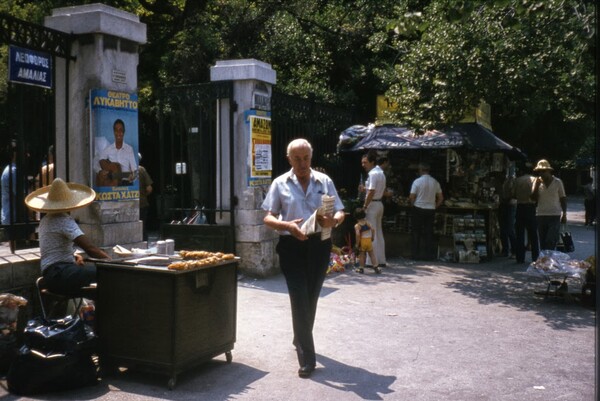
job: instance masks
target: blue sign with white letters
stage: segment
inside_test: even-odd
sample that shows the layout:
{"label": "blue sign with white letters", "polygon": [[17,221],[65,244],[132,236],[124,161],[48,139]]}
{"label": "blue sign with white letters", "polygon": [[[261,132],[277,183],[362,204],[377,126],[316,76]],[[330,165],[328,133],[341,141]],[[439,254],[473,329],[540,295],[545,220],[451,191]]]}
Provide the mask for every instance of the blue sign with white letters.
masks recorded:
{"label": "blue sign with white letters", "polygon": [[9,55],[9,81],[38,86],[50,89],[52,88],[52,56],[47,53],[32,50],[11,45]]}

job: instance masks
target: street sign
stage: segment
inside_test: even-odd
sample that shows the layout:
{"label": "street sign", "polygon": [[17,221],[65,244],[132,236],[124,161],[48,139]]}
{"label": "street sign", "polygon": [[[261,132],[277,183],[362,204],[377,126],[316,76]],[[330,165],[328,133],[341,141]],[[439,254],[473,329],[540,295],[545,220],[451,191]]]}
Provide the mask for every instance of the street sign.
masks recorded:
{"label": "street sign", "polygon": [[52,89],[52,56],[47,53],[32,50],[11,45],[9,55],[9,80],[13,82],[43,87],[43,88]]}

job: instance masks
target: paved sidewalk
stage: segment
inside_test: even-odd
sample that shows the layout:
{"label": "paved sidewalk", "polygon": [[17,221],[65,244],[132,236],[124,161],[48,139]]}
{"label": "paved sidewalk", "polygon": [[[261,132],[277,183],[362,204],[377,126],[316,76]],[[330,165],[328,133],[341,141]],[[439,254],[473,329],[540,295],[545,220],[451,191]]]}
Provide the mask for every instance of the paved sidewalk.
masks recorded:
{"label": "paved sidewalk", "polygon": [[[45,400],[257,400],[453,400],[470,401],[493,400],[554,400],[595,401],[595,311],[572,301],[546,299],[533,293],[546,287],[543,281],[524,274],[527,265],[507,258],[495,258],[492,262],[477,264],[434,263],[425,264],[395,258],[382,274],[334,273],[327,278],[320,302],[316,323],[317,369],[310,379],[299,379],[292,342],[290,309],[285,283],[281,275],[265,279],[239,277],[237,339],[231,364],[227,364],[224,355],[179,376],[176,388],[169,392],[166,377],[128,371],[100,382],[97,386],[39,397]],[[572,199],[568,216],[576,247],[573,257],[581,259],[595,253],[595,229],[583,226],[582,204]],[[0,396],[5,400],[25,399],[11,396],[0,388]],[[574,282],[570,291],[577,291]]]}

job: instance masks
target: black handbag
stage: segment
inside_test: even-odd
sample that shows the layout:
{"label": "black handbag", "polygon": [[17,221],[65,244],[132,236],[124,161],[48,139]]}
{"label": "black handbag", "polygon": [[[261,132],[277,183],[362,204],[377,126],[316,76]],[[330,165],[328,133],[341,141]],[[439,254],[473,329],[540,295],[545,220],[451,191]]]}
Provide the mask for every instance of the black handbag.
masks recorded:
{"label": "black handbag", "polygon": [[560,238],[559,244],[558,244],[556,249],[564,253],[570,253],[575,251],[574,242],[570,231],[567,231],[566,225],[561,225]]}
{"label": "black handbag", "polygon": [[40,317],[32,319],[28,322],[24,330],[23,340],[25,344],[18,352],[10,367],[7,377],[7,384],[10,392],[22,395],[38,394],[44,392],[65,390],[93,384],[97,382],[97,370],[92,358],[95,346],[95,336],[92,330],[77,317],[67,316],[62,319],[45,319]]}
{"label": "black handbag", "polygon": [[24,330],[24,341],[25,345],[32,349],[47,352],[58,352],[65,353],[74,351],[88,345],[90,341],[94,336],[90,329],[86,327],[82,320],[77,317],[67,316],[65,318],[59,319],[45,319],[40,317],[29,320]]}
{"label": "black handbag", "polygon": [[44,353],[22,346],[11,365],[7,377],[7,386],[10,393],[21,395],[31,395],[49,392],[67,390],[95,384],[97,383],[97,370],[92,358],[92,354],[88,351],[80,351],[65,353]]}

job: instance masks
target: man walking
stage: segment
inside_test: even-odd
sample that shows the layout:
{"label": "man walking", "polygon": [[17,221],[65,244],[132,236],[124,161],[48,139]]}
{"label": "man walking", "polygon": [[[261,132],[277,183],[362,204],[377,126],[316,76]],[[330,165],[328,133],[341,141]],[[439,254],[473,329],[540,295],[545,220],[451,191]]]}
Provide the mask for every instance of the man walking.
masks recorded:
{"label": "man walking", "polygon": [[313,332],[319,296],[327,271],[332,243],[330,238],[322,240],[321,233],[306,235],[301,229],[301,223],[309,219],[314,212],[322,206],[322,199],[325,194],[334,197],[333,214],[317,215],[318,225],[323,228],[331,228],[342,223],[345,215],[343,210],[344,206],[331,179],[326,175],[311,168],[313,150],[311,144],[306,139],[295,139],[288,144],[287,157],[291,170],[274,179],[261,207],[267,212],[263,222],[269,227],[277,231],[280,235],[276,250],[279,256],[280,265],[287,284],[291,306],[294,338],[293,343],[296,348],[299,365],[298,375],[302,378],[310,377],[316,366],[316,356]]}
{"label": "man walking", "polygon": [[411,217],[412,237],[412,258],[416,260],[430,260],[434,259],[433,236],[435,217],[435,209],[441,205],[443,201],[443,194],[439,182],[434,178],[430,176],[430,168],[429,164],[421,162],[418,167],[419,177],[413,183],[410,191],[409,200],[413,208]]}

